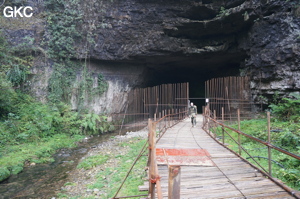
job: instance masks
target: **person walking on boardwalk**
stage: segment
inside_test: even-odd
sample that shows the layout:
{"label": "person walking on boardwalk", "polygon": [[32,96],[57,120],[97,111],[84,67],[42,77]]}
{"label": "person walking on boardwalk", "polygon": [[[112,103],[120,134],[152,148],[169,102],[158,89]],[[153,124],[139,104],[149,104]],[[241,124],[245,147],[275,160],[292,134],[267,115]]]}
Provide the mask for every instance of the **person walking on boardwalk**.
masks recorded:
{"label": "person walking on boardwalk", "polygon": [[195,127],[196,125],[196,120],[197,110],[197,106],[192,103],[194,102],[191,102],[189,109],[189,116],[191,119],[192,127]]}

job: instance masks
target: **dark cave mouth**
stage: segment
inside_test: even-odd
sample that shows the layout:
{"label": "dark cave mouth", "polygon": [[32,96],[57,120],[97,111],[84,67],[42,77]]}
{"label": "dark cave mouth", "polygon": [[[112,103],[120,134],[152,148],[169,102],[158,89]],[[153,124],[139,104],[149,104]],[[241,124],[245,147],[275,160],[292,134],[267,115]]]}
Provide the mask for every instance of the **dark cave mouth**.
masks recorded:
{"label": "dark cave mouth", "polygon": [[[239,76],[240,74],[240,70],[244,64],[244,62],[248,57],[246,53],[247,52],[234,50],[235,51],[224,51],[216,53],[210,53],[190,55],[178,54],[155,56],[145,56],[131,57],[130,59],[115,61],[110,61],[90,60],[93,65],[98,67],[104,65],[110,69],[105,69],[104,75],[107,78],[115,78],[121,76],[126,77],[126,81],[131,78],[131,73],[135,74],[135,70],[141,67],[143,72],[137,76],[139,76],[138,82],[134,81],[135,83],[132,84],[133,88],[142,88],[151,87],[163,84],[189,82],[189,95],[193,103],[200,107],[205,105],[205,81],[218,77]],[[202,98],[200,99],[193,99],[195,98]]]}
{"label": "dark cave mouth", "polygon": [[[170,57],[168,62],[168,57],[161,58],[153,57],[152,59],[148,58],[148,62],[152,61],[151,65],[147,67],[144,83],[141,87],[150,87],[162,84],[174,83],[178,83],[189,82],[189,86],[190,100],[196,104],[200,107],[205,105],[205,81],[209,80],[213,78],[221,77],[234,76],[239,76],[241,67],[244,61],[247,57],[245,53],[239,53],[231,54],[227,53],[223,53],[219,55],[215,54],[206,56],[178,57]],[[165,62],[162,64],[153,64],[156,62]]]}

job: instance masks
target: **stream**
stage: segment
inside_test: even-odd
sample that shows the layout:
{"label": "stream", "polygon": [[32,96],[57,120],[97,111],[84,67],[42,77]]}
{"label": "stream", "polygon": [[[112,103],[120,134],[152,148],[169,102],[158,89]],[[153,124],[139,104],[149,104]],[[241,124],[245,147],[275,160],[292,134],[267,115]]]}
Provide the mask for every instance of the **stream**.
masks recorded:
{"label": "stream", "polygon": [[12,176],[6,180],[0,183],[0,199],[9,199],[16,198],[20,199],[37,198],[49,199],[54,198],[57,192],[66,182],[67,177],[69,172],[75,169],[80,159],[87,154],[90,149],[108,140],[112,136],[119,134],[117,133],[111,133],[99,136],[93,137],[84,142],[80,142],[77,147],[70,149],[60,149],[54,156],[55,161],[51,163],[45,164],[38,164],[34,166],[25,167],[21,173]]}

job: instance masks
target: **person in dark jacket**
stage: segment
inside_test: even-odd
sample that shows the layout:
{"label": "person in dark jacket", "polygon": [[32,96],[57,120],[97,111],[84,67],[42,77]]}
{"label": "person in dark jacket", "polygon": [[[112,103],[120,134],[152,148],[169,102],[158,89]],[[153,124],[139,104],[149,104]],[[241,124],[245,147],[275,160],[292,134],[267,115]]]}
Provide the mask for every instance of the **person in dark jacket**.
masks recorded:
{"label": "person in dark jacket", "polygon": [[191,119],[192,127],[195,127],[196,125],[196,120],[197,110],[197,106],[192,103],[194,102],[191,102],[189,109],[189,116]]}

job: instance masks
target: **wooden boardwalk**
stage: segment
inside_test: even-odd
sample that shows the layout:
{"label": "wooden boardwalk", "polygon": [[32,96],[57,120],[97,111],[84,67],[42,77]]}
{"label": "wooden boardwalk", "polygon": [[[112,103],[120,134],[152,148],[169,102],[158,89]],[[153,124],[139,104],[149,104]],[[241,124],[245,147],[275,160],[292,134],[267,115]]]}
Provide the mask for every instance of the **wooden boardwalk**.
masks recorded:
{"label": "wooden boardwalk", "polygon": [[[165,149],[206,149],[210,155],[211,161],[215,164],[210,166],[200,165],[193,166],[181,165],[181,199],[193,198],[197,199],[204,198],[250,198],[261,198],[265,199],[270,198],[294,198],[283,189],[270,180],[266,178],[252,167],[234,154],[220,145],[207,135],[201,128],[202,124],[201,116],[197,117],[198,122],[197,126],[193,129],[189,119],[184,120],[168,130],[158,142],[156,148]],[[162,189],[164,198],[168,198],[168,170],[167,165],[158,165],[158,171],[161,178]]]}

